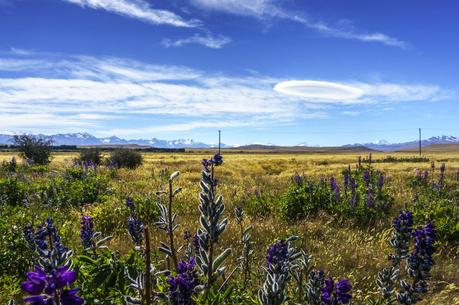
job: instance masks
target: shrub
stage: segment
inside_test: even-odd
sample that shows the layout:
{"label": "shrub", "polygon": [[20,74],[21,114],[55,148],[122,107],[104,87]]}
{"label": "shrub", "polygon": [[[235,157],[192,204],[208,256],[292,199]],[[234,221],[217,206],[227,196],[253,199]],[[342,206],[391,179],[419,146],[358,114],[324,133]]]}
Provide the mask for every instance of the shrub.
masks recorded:
{"label": "shrub", "polygon": [[431,172],[427,171],[416,171],[415,177],[410,177],[408,181],[414,192],[412,207],[414,218],[416,224],[421,224],[432,220],[436,223],[438,239],[441,241],[447,241],[455,243],[459,243],[459,188],[457,182],[446,179],[445,167],[443,163],[437,178],[433,168]]}
{"label": "shrub", "polygon": [[383,174],[370,168],[366,169],[360,167],[355,170],[351,171],[350,168],[343,171],[343,185],[341,188],[335,178],[331,177],[327,180],[323,178],[318,181],[311,180],[297,175],[293,177],[293,184],[281,200],[281,204],[283,216],[287,219],[300,219],[314,214],[320,209],[332,214],[336,214],[348,217],[355,218],[364,223],[372,222],[387,213],[393,199],[388,195],[384,187],[384,178]]}
{"label": "shrub", "polygon": [[29,135],[14,135],[14,145],[17,146],[19,151],[24,159],[31,163],[44,165],[50,163],[51,148],[52,140],[47,140]]}
{"label": "shrub", "polygon": [[110,157],[109,159],[109,163],[118,168],[125,168],[134,169],[141,165],[143,161],[143,159],[141,153],[137,151],[129,149],[119,149],[121,150],[116,150],[112,152]]}
{"label": "shrub", "polygon": [[102,161],[101,151],[97,148],[88,148],[90,149],[85,149],[81,151],[78,159],[79,163],[87,164],[100,165]]}
{"label": "shrub", "polygon": [[89,204],[101,200],[102,196],[108,193],[108,181],[107,177],[103,175],[99,175],[94,171],[86,171],[80,168],[72,168],[65,171],[62,175],[56,176],[49,180],[48,182],[40,184],[37,191],[42,204],[48,204],[56,206],[81,206],[85,204]]}
{"label": "shrub", "polygon": [[16,206],[22,204],[26,200],[27,196],[27,184],[21,181],[15,177],[7,177],[0,180],[0,205],[6,205]]}

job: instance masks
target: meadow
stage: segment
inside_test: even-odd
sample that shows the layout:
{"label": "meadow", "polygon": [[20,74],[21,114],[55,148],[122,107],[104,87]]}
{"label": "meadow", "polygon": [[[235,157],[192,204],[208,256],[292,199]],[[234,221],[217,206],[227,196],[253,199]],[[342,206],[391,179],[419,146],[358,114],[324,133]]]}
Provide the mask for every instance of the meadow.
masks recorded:
{"label": "meadow", "polygon": [[[302,249],[312,261],[307,269],[321,270],[334,279],[347,279],[352,286],[351,304],[384,304],[376,280],[379,271],[388,264],[388,257],[394,250],[391,246],[392,220],[401,211],[413,209],[414,201],[435,196],[415,188],[413,180],[427,170],[429,174],[428,181],[438,181],[441,166],[445,163],[445,199],[438,206],[425,209],[444,209],[445,202],[451,206],[435,214],[451,219],[439,232],[428,291],[417,304],[459,304],[459,255],[457,234],[459,224],[451,211],[458,215],[459,181],[459,151],[425,151],[424,156],[427,160],[414,160],[414,152],[398,153],[372,153],[370,166],[367,152],[339,152],[305,153],[298,152],[270,153],[259,151],[245,152],[222,150],[223,164],[215,167],[213,175],[218,179],[217,193],[222,195],[225,208],[222,217],[228,218],[228,224],[216,243],[216,252],[231,247],[231,253],[225,259],[226,269],[220,279],[216,279],[218,291],[227,291],[229,296],[225,299],[207,295],[207,291],[195,296],[197,304],[260,304],[258,293],[265,283],[267,248],[278,240],[285,240],[290,236],[299,236],[294,245],[297,250]],[[216,151],[194,150],[183,153],[143,153],[143,164],[135,169],[112,169],[102,166],[87,171],[94,171],[88,184],[68,184],[70,178],[61,174],[67,171],[73,176],[82,174],[73,165],[78,153],[53,153],[49,166],[26,166],[14,152],[0,152],[0,162],[8,163],[15,155],[19,170],[9,174],[5,168],[0,172],[0,179],[7,180],[14,176],[20,185],[12,191],[20,198],[0,200],[0,254],[0,303],[4,304],[13,298],[19,305],[24,295],[19,286],[25,279],[25,273],[35,265],[36,256],[23,238],[23,229],[27,224],[40,225],[48,217],[52,218],[64,245],[74,251],[72,265],[81,274],[76,283],[82,288],[80,295],[93,298],[92,304],[124,304],[124,300],[117,295],[105,301],[83,290],[91,286],[85,282],[91,275],[86,263],[97,260],[105,250],[101,249],[88,254],[80,242],[81,216],[91,216],[96,230],[103,236],[113,236],[106,244],[109,249],[113,266],[118,259],[126,270],[128,264],[141,268],[144,256],[137,254],[128,232],[127,219],[133,212],[126,205],[126,197],[136,205],[136,214],[149,229],[151,237],[152,263],[157,269],[173,269],[173,263],[157,250],[161,242],[168,244],[168,235],[155,224],[161,214],[156,204],[159,190],[166,192],[164,202],[167,209],[167,195],[170,176],[177,171],[181,174],[173,180],[173,188],[180,187],[181,191],[174,196],[173,207],[179,226],[174,232],[176,255],[183,258],[192,243],[187,234],[193,235],[200,227],[199,197],[202,166],[201,161],[213,155]],[[310,180],[327,187],[332,176],[337,182],[337,201],[351,200],[348,193],[344,195],[343,172],[356,169],[361,155],[361,169],[371,168],[371,173],[384,174],[384,188],[380,196],[389,202],[375,212],[363,210],[360,214],[352,214],[347,207],[340,208],[315,206],[306,212],[294,202],[286,206],[286,202]],[[249,234],[251,243],[250,268],[247,276],[240,264],[244,259],[244,227],[253,226]],[[285,304],[306,304],[300,298],[294,279],[290,279],[285,289],[288,298]],[[158,292],[168,293],[167,276],[157,275]],[[426,224],[419,219],[433,218],[432,214],[425,210],[415,215],[415,227]],[[205,272],[199,272],[198,278],[205,283]],[[243,218],[234,211],[238,208],[243,210]],[[7,188],[0,185],[0,191],[7,193]],[[104,286],[100,281],[90,285]],[[99,295],[111,293],[98,291]],[[35,184],[36,189],[27,187]],[[103,273],[108,278],[111,273]]]}

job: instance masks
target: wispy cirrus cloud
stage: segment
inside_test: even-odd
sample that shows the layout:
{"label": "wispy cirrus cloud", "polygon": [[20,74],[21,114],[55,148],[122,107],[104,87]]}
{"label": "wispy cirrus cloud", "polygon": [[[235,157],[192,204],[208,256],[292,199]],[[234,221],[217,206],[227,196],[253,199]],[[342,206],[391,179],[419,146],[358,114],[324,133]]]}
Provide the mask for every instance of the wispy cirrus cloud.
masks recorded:
{"label": "wispy cirrus cloud", "polygon": [[185,38],[175,40],[171,39],[165,39],[162,41],[162,45],[168,48],[171,47],[180,47],[185,45],[194,44],[201,45],[209,48],[216,49],[220,49],[231,42],[231,38],[221,35],[216,36],[208,35],[194,34],[193,36]]}
{"label": "wispy cirrus cloud", "polygon": [[140,0],[63,0],[63,1],[79,5],[82,7],[88,7],[94,9],[99,9],[140,20],[146,22],[154,24],[161,24],[179,27],[198,27],[201,23],[197,20],[186,20],[175,13],[167,10],[153,9],[148,1]]}
{"label": "wispy cirrus cloud", "polygon": [[0,128],[4,130],[24,130],[44,132],[65,131],[90,131],[100,135],[110,135],[141,136],[146,134],[185,131],[209,128],[222,128],[276,126],[301,120],[325,118],[337,110],[341,113],[352,111],[355,104],[387,104],[405,101],[431,101],[443,98],[448,91],[435,85],[333,81],[285,81],[281,78],[259,75],[232,76],[179,66],[157,65],[128,59],[109,57],[69,56],[34,53],[30,55],[19,55],[0,58]]}
{"label": "wispy cirrus cloud", "polygon": [[368,42],[376,42],[391,46],[402,48],[406,48],[409,43],[379,32],[371,33],[360,31],[350,22],[341,22],[336,25],[332,25],[322,21],[318,21],[311,18],[307,17],[300,13],[287,10],[281,7],[278,0],[254,0],[250,1],[242,0],[189,0],[195,5],[205,9],[219,11],[237,15],[249,16],[261,19],[268,19],[275,18],[288,20],[297,22],[313,30],[329,36]]}

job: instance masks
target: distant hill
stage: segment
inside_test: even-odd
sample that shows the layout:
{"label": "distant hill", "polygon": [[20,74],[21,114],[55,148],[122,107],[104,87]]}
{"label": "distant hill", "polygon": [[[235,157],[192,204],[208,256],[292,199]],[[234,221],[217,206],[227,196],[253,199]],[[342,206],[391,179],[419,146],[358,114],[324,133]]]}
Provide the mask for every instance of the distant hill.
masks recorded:
{"label": "distant hill", "polygon": [[[376,143],[372,143],[345,145],[346,147],[357,146],[364,146],[371,149],[381,151],[397,151],[417,149],[419,146],[419,141],[413,141],[398,143],[389,143],[385,140],[381,140]],[[421,141],[421,146],[424,147],[432,145],[453,144],[459,144],[459,138],[452,136],[448,136],[442,135],[444,136],[438,136],[429,138]]]}
{"label": "distant hill", "polygon": [[[125,146],[134,145],[151,147],[162,148],[210,148],[215,147],[215,145],[198,142],[191,139],[161,140],[156,138],[148,139],[132,139],[126,140],[115,136],[103,138],[98,138],[88,133],[68,133],[66,134],[59,134],[49,135],[37,134],[36,136],[45,139],[52,139],[55,146],[66,145],[89,146],[101,145],[102,146],[121,145]],[[0,144],[13,144],[13,135],[0,134]],[[222,147],[226,147],[228,146],[222,143]]]}
{"label": "distant hill", "polygon": [[[434,144],[422,147],[422,152],[428,153],[431,152],[431,153],[438,152],[459,152],[459,143],[455,144]],[[417,151],[417,147],[416,149],[412,149],[400,150],[400,152],[410,152]]]}
{"label": "distant hill", "polygon": [[[88,133],[67,133],[63,134],[48,135],[38,134],[36,136],[46,139],[52,139],[55,146],[65,145],[92,146],[98,145],[103,146],[124,146],[137,145],[141,147],[170,148],[170,149],[181,148],[192,148],[199,149],[216,148],[215,144],[209,144],[188,139],[162,140],[157,138],[147,139],[123,139],[116,136],[101,138],[96,137]],[[268,150],[279,151],[326,152],[330,152],[334,151],[341,152],[358,152],[381,151],[385,152],[396,151],[414,150],[418,148],[418,141],[412,141],[400,143],[390,143],[385,140],[381,140],[375,143],[355,144],[344,145],[337,147],[315,147],[309,146],[304,142],[294,146],[280,146],[273,144],[252,144],[234,147],[230,145],[222,144],[222,148],[232,148],[240,150],[248,150],[252,151],[261,150],[266,151]],[[422,140],[422,147],[436,145],[459,144],[459,138],[452,136],[446,136],[444,135]],[[13,135],[0,134],[0,144],[13,144]]]}

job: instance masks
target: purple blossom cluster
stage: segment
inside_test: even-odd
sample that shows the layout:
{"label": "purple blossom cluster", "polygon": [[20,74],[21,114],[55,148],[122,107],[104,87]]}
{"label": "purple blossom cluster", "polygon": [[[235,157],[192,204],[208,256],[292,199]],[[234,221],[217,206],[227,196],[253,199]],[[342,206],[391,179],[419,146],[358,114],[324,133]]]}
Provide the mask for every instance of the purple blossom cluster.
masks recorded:
{"label": "purple blossom cluster", "polygon": [[340,201],[340,197],[341,193],[340,188],[336,181],[336,179],[332,176],[330,179],[330,186],[331,190],[335,197],[336,201]]}
{"label": "purple blossom cluster", "polygon": [[84,303],[83,299],[77,295],[79,288],[70,289],[66,287],[74,283],[76,279],[76,272],[70,269],[66,266],[59,267],[47,273],[40,267],[36,266],[34,271],[26,273],[27,280],[21,283],[21,287],[24,292],[30,295],[24,299],[24,302],[33,304],[34,305],[80,305]]}
{"label": "purple blossom cluster", "polygon": [[93,246],[94,232],[94,227],[93,218],[89,216],[82,216],[80,237],[84,248],[84,249],[88,249],[92,247]]}
{"label": "purple blossom cluster", "polygon": [[219,153],[217,153],[209,159],[203,159],[202,162],[201,162],[204,167],[207,168],[213,165],[214,166],[219,166],[223,164],[223,158],[221,154]]}
{"label": "purple blossom cluster", "polygon": [[188,261],[183,261],[179,263],[177,267],[178,273],[175,277],[171,275],[167,281],[167,283],[169,286],[169,300],[172,305],[189,305],[194,304],[192,297],[195,293],[195,289],[199,284],[197,272],[195,269],[195,260],[192,256]]}
{"label": "purple blossom cluster", "polygon": [[283,240],[279,240],[268,248],[267,253],[268,253],[266,258],[267,262],[267,266],[268,268],[272,267],[276,267],[284,265],[287,259],[288,251],[288,247],[287,243]]}
{"label": "purple blossom cluster", "polygon": [[[432,257],[435,251],[434,245],[436,232],[433,223],[430,222],[423,227],[417,228],[412,234],[414,241],[415,245],[414,249],[408,258],[408,273],[417,281],[424,281],[430,278],[430,271],[433,265],[434,265],[434,261]],[[427,291],[423,289],[427,286],[422,284],[418,289],[420,289],[422,293]]]}
{"label": "purple blossom cluster", "polygon": [[350,293],[352,287],[350,284],[348,279],[342,279],[335,283],[332,278],[329,278],[324,281],[324,286],[322,289],[322,300],[324,305],[332,305],[349,304],[352,297]]}

